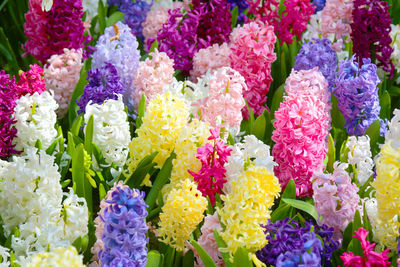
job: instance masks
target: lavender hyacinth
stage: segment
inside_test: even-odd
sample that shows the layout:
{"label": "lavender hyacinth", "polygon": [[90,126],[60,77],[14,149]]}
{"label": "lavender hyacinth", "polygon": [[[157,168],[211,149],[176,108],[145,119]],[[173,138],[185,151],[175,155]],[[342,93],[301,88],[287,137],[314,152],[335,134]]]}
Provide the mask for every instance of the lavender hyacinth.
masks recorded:
{"label": "lavender hyacinth", "polygon": [[308,70],[317,67],[320,72],[321,72],[328,82],[329,90],[331,93],[334,87],[335,81],[335,77],[337,66],[337,55],[335,51],[331,46],[331,42],[327,39],[315,39],[303,44],[297,56],[295,56],[294,70]]}
{"label": "lavender hyacinth", "polygon": [[244,13],[244,12],[249,6],[249,4],[247,0],[228,0],[226,1],[230,4],[230,8],[231,12],[235,7],[238,7],[238,13],[237,24],[241,24],[244,23],[246,16]]}
{"label": "lavender hyacinth", "polygon": [[[360,66],[355,60],[355,55],[350,59],[345,60],[340,63],[337,79],[336,77],[336,88],[333,93],[338,98],[338,108],[343,115],[346,122],[345,127],[349,135],[355,135],[359,136],[364,135],[367,129],[375,120],[379,119],[380,107],[378,93],[378,85],[380,81],[377,74],[377,68],[375,64],[372,64],[370,59],[363,59],[363,64]],[[381,124],[384,126],[385,122]]]}
{"label": "lavender hyacinth", "polygon": [[147,247],[148,239],[146,236],[148,229],[145,219],[148,214],[146,208],[148,207],[144,201],[144,193],[136,189],[124,188],[117,186],[115,191],[112,194],[112,200],[107,201],[110,205],[105,211],[103,220],[104,222],[104,231],[102,238],[104,245],[104,250],[99,251],[98,256],[103,266],[135,266],[142,267],[146,266],[147,260]]}
{"label": "lavender hyacinth", "polygon": [[116,68],[110,62],[105,62],[102,67],[88,71],[88,75],[87,80],[90,82],[84,87],[84,92],[79,101],[80,102],[76,101],[79,107],[78,114],[85,112],[86,106],[89,101],[91,101],[96,104],[102,104],[105,100],[110,99],[118,100],[117,94],[122,94],[124,90],[124,86],[121,81]]}

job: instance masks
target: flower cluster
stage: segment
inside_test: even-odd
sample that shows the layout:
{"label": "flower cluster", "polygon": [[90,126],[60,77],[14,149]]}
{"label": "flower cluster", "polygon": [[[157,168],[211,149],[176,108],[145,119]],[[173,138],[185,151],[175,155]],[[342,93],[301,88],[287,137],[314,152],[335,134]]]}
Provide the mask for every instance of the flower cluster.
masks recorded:
{"label": "flower cluster", "polygon": [[117,186],[111,194],[111,199],[106,201],[109,205],[105,209],[102,219],[104,223],[104,230],[101,237],[105,247],[98,253],[98,257],[103,266],[138,266],[142,267],[146,266],[147,260],[147,246],[148,238],[145,237],[148,230],[145,219],[148,214],[146,205],[144,199],[144,193],[136,189],[132,190],[130,188]]}
{"label": "flower cluster", "polygon": [[144,22],[151,7],[151,4],[144,0],[138,0],[134,1],[128,0],[122,0],[121,4],[118,9],[123,13],[125,13],[125,22],[131,29],[135,36],[143,40],[144,39],[142,23]]}
{"label": "flower cluster", "polygon": [[[130,133],[129,124],[127,120],[127,115],[124,110],[124,105],[122,101],[122,96],[118,95],[118,100],[108,99],[101,105],[89,103],[86,108],[86,111],[84,115],[85,123],[86,125],[92,115],[93,117],[93,142],[98,145],[105,159],[108,164],[114,164],[118,166],[122,166],[125,164],[128,153],[128,146],[130,142]],[[87,124],[85,127],[85,132],[86,130]]]}
{"label": "flower cluster", "polygon": [[295,58],[294,70],[308,70],[317,67],[319,71],[323,74],[328,83],[328,87],[330,92],[332,92],[335,84],[335,80],[337,65],[337,57],[336,53],[331,46],[331,42],[327,39],[314,39],[309,42],[303,44],[298,54]]}
{"label": "flower cluster", "polygon": [[359,203],[361,199],[357,193],[359,189],[356,184],[352,183],[350,176],[345,169],[349,166],[345,163],[339,164],[337,161],[334,165],[334,170],[333,174],[324,174],[320,168],[314,174],[312,178],[313,183],[312,187],[314,191],[313,198],[315,203],[315,207],[319,217],[322,216],[320,223],[334,228],[334,238],[337,240],[341,240],[343,233],[349,222],[351,222],[357,209],[362,211],[362,207]]}
{"label": "flower cluster", "polygon": [[261,21],[266,22],[271,25],[273,25],[279,21],[279,14],[278,14],[280,3],[282,1],[276,0],[269,0],[265,1],[259,0],[256,0],[252,1],[248,1],[249,5],[249,10],[248,14],[253,15],[254,15],[256,20],[260,20]]}
{"label": "flower cluster", "polygon": [[377,75],[377,69],[376,65],[372,64],[370,59],[363,59],[363,64],[356,63],[354,55],[351,59],[345,60],[340,63],[338,74],[336,81],[336,87],[333,93],[338,98],[338,108],[343,115],[346,122],[345,127],[348,133],[352,135],[364,135],[367,129],[375,120],[379,119],[380,106],[379,105],[378,88],[377,86],[380,81]]}
{"label": "flower cluster", "polygon": [[324,103],[315,96],[309,95],[297,95],[299,96],[288,95],[275,113],[276,121],[272,124],[275,128],[271,139],[276,143],[273,147],[272,154],[278,166],[275,166],[275,173],[284,188],[290,179],[294,179],[296,186],[296,195],[303,196],[312,196],[312,184],[310,179],[316,169],[323,162],[327,148],[327,144],[329,117]]}
{"label": "flower cluster", "polygon": [[148,46],[146,47],[151,47],[152,42],[156,39],[158,31],[160,30],[165,22],[167,22],[168,18],[169,18],[168,9],[162,6],[156,7],[156,9],[154,4],[151,9],[147,14],[146,18],[143,22],[142,25],[142,29],[143,27],[142,33],[144,37],[144,44]]}
{"label": "flower cluster", "polygon": [[86,266],[83,263],[83,256],[79,255],[75,247],[71,246],[67,247],[62,247],[56,248],[48,252],[38,253],[30,257],[27,261],[27,267],[55,266],[65,266],[82,267]]}
{"label": "flower cluster", "polygon": [[25,34],[28,38],[23,48],[43,64],[54,54],[62,54],[64,48],[72,49],[79,49],[84,47],[84,26],[82,20],[83,12],[82,5],[82,1],[74,0],[54,0],[54,4],[49,12],[42,11],[42,0],[29,0],[29,9],[25,16],[26,23],[24,24]]}
{"label": "flower cluster", "polygon": [[85,112],[87,104],[91,101],[92,103],[101,105],[105,100],[110,99],[117,99],[117,94],[122,94],[124,91],[124,85],[121,81],[117,71],[113,64],[107,62],[99,68],[90,70],[89,69],[87,79],[89,83],[85,86],[83,94],[77,104],[80,107],[77,113],[81,113]]}
{"label": "flower cluster", "polygon": [[203,213],[207,206],[207,199],[203,197],[201,192],[197,188],[196,184],[188,179],[185,179],[178,184],[176,188],[173,188],[169,194],[160,214],[160,219],[158,231],[159,235],[159,240],[171,246],[179,251],[183,251],[185,247],[185,241],[190,240],[190,234],[194,231],[198,224],[202,221],[204,216]]}
{"label": "flower cluster", "polygon": [[239,247],[243,246],[253,253],[265,246],[267,243],[261,224],[266,222],[270,218],[271,208],[274,202],[274,198],[278,197],[281,190],[278,180],[274,175],[263,166],[250,166],[236,181],[232,181],[232,188],[230,194],[220,196],[225,204],[222,208],[217,209],[220,216],[221,223],[226,226],[225,230],[220,234],[227,245],[227,249],[232,256]]}
{"label": "flower cluster", "polygon": [[[391,55],[391,59],[396,69],[400,69],[400,25],[391,25],[391,29],[390,36],[392,40],[392,44],[391,45],[393,49],[393,51]],[[399,84],[400,82],[400,78],[398,78],[396,82]]]}
{"label": "flower cluster", "polygon": [[53,90],[55,99],[59,106],[57,113],[61,118],[65,116],[69,108],[70,101],[74,90],[78,82],[80,77],[80,73],[82,66],[82,50],[69,49],[65,48],[62,54],[58,55],[53,55],[48,59],[48,63],[45,67],[44,72],[44,76],[47,90]]}
{"label": "flower cluster", "polygon": [[138,107],[141,98],[144,93],[145,96],[146,104],[158,94],[162,94],[164,87],[172,83],[173,79],[174,71],[173,64],[174,64],[173,60],[168,57],[166,53],[156,51],[149,53],[149,57],[145,61],[141,61],[140,63],[133,82],[134,91],[132,96],[134,100],[136,108]]}
{"label": "flower cluster", "polygon": [[395,69],[393,63],[390,58],[393,51],[391,46],[392,40],[390,36],[391,26],[392,20],[389,13],[389,6],[386,1],[378,0],[354,0],[354,7],[352,12],[353,16],[353,22],[351,25],[351,37],[353,41],[353,51],[360,63],[364,58],[372,58],[373,64],[377,58],[378,62],[378,66],[380,66],[391,75],[389,76],[392,77]]}
{"label": "flower cluster", "polygon": [[[260,21],[258,22],[250,22],[241,27],[235,29],[231,35],[231,53],[229,57],[231,62],[231,67],[240,73],[245,79],[248,89],[243,92],[243,95],[250,107],[256,115],[262,114],[265,108],[264,104],[266,103],[267,98],[266,96],[269,90],[270,85],[272,81],[271,72],[271,65],[276,59],[276,55],[274,52],[276,38],[273,27]],[[248,111],[246,107],[244,110],[244,117],[248,118]]]}
{"label": "flower cluster", "polygon": [[230,10],[232,11],[233,10],[237,7],[238,11],[237,24],[243,24],[245,21],[246,20],[246,16],[244,12],[249,6],[249,2],[246,0],[227,0],[230,6]]}
{"label": "flower cluster", "polygon": [[360,185],[364,185],[368,180],[373,173],[372,169],[374,165],[370,148],[370,139],[368,135],[364,136],[357,137],[355,136],[350,136],[345,146],[349,149],[348,158],[348,163],[353,165],[356,167],[355,172],[355,177],[358,181]]}
{"label": "flower cluster", "polygon": [[97,15],[98,11],[98,5],[99,0],[84,0],[82,1],[83,11],[86,12],[87,16],[90,20]]}
{"label": "flower cluster", "polygon": [[32,64],[34,65],[30,65],[30,69],[25,72],[20,70],[19,75],[20,79],[17,83],[18,89],[18,96],[22,96],[28,94],[32,94],[36,92],[41,93],[45,91],[46,90],[46,86],[44,78],[44,71],[41,67],[36,64]]}
{"label": "flower cluster", "polygon": [[197,153],[196,157],[201,161],[202,167],[197,173],[189,170],[189,172],[194,178],[198,185],[198,190],[202,193],[204,197],[208,197],[212,206],[214,206],[215,202],[215,194],[223,194],[222,189],[226,180],[224,179],[226,170],[225,170],[224,166],[227,161],[227,158],[230,154],[231,150],[220,138],[220,132],[218,128],[210,131],[211,135],[207,140],[213,140],[214,144],[207,143],[203,146],[197,149]]}

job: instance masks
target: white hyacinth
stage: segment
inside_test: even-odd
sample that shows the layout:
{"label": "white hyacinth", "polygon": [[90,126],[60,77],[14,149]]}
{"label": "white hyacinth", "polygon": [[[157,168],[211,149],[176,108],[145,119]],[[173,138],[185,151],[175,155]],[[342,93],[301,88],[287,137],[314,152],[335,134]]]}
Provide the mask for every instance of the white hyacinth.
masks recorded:
{"label": "white hyacinth", "polygon": [[87,17],[91,18],[90,19],[96,16],[98,12],[98,6],[99,0],[84,0],[82,1],[83,11],[86,12],[87,12]]}
{"label": "white hyacinth", "polygon": [[46,91],[41,94],[36,92],[32,95],[27,95],[23,96],[16,101],[16,105],[14,109],[14,117],[16,121],[15,127],[17,130],[17,135],[13,142],[14,142],[16,150],[26,150],[27,148],[35,146],[38,138],[41,142],[43,149],[47,149],[57,137],[57,132],[54,126],[56,122],[57,118],[55,111],[58,107],[58,105],[54,99],[53,92]]}
{"label": "white hyacinth", "polygon": [[385,135],[385,139],[388,140],[392,140],[391,146],[395,149],[399,148],[400,146],[400,138],[399,140],[400,134],[400,109],[395,109],[393,113],[394,114],[393,118],[389,121],[388,126],[388,130]]}
{"label": "white hyacinth", "polygon": [[302,37],[302,41],[305,42],[311,41],[314,38],[321,38],[320,31],[320,26],[322,11],[320,11],[316,13],[312,15],[311,15],[309,23],[306,30],[303,34]]}
{"label": "white hyacinth", "polygon": [[[130,135],[129,124],[127,120],[127,115],[124,110],[124,106],[121,95],[118,95],[118,100],[114,100],[110,99],[105,101],[102,105],[88,103],[84,117],[86,125],[87,123],[93,114],[93,141],[100,149],[106,162],[109,164],[113,163],[118,166],[123,166],[126,161],[128,153],[128,146],[131,140]],[[86,126],[85,127],[86,132]]]}
{"label": "white hyacinth", "polygon": [[276,164],[273,160],[273,158],[270,154],[270,147],[259,140],[253,135],[249,135],[244,137],[243,143],[236,143],[232,148],[231,155],[226,159],[228,160],[225,165],[227,182],[224,184],[223,193],[229,194],[231,190],[232,182],[242,175],[246,168],[250,165],[263,166],[267,168],[267,170],[273,173],[273,169]]}
{"label": "white hyacinth", "polygon": [[356,171],[355,169],[357,179],[361,186],[365,184],[365,183],[373,173],[372,169],[374,165],[372,158],[372,154],[370,148],[370,139],[368,135],[364,136],[360,136],[358,137],[354,136],[350,136],[346,144],[347,148],[349,149],[348,158],[348,163],[356,166]]}
{"label": "white hyacinth", "polygon": [[[393,25],[392,23],[391,28],[390,36],[392,40],[392,44],[391,45],[394,50],[392,54],[391,55],[391,59],[396,69],[400,69],[400,25]],[[399,84],[400,84],[400,77],[395,81]]]}
{"label": "white hyacinth", "polygon": [[10,256],[9,251],[9,249],[0,245],[0,256],[1,258],[0,263],[0,267],[6,267],[10,266],[10,264],[9,260],[8,260]]}

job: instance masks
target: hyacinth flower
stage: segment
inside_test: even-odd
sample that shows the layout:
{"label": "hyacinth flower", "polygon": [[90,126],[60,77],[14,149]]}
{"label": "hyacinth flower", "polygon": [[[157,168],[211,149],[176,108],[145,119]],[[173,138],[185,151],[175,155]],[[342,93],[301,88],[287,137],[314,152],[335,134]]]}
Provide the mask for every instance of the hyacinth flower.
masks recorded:
{"label": "hyacinth flower", "polygon": [[[265,109],[265,104],[267,99],[266,95],[273,80],[271,74],[271,64],[277,59],[274,50],[276,39],[273,27],[260,21],[245,24],[241,27],[235,28],[231,35],[231,53],[229,57],[231,63],[231,67],[237,71],[246,79],[247,90],[244,90],[243,95],[250,107],[258,117]],[[248,119],[249,112],[246,106],[242,111],[244,118]]]}
{"label": "hyacinth flower", "polygon": [[179,251],[183,251],[185,248],[185,242],[190,239],[190,236],[197,226],[204,218],[203,214],[207,206],[207,200],[197,188],[196,184],[188,179],[185,179],[179,183],[176,187],[171,190],[163,207],[159,217],[160,219],[158,231],[159,235],[158,236],[160,241],[169,245]]}
{"label": "hyacinth flower", "polygon": [[[394,65],[397,70],[400,69],[400,25],[391,25],[391,29],[390,36],[392,40],[391,46],[393,49],[393,51],[391,55],[391,59]],[[398,77],[396,81],[397,84],[400,84],[400,77]]]}
{"label": "hyacinth flower", "polygon": [[355,177],[358,181],[360,185],[364,185],[368,180],[373,173],[372,169],[374,165],[371,152],[370,145],[370,139],[368,135],[364,136],[358,137],[354,136],[350,136],[347,142],[346,141],[346,146],[349,150],[348,157],[348,163],[353,165],[355,167],[354,174]]}
{"label": "hyacinth flower", "polygon": [[315,7],[315,12],[319,12],[319,11],[323,10],[326,4],[326,0],[313,0],[312,3]]}
{"label": "hyacinth flower", "polygon": [[393,50],[391,46],[392,40],[390,35],[392,19],[389,13],[389,5],[386,1],[378,0],[354,0],[354,5],[352,13],[353,17],[353,22],[351,25],[351,36],[353,43],[353,52],[356,56],[359,64],[366,58],[371,58],[373,63],[375,63],[389,73],[390,78],[392,78],[395,69],[391,57]]}
{"label": "hyacinth flower", "polygon": [[[377,74],[377,68],[375,64],[372,64],[370,59],[363,59],[362,65],[355,61],[355,56],[351,57],[353,58],[342,61],[339,66],[338,74],[336,80],[336,87],[333,93],[337,98],[339,111],[343,114],[346,122],[345,127],[348,133],[347,134],[360,136],[365,134],[365,132],[372,123],[379,118],[380,109],[377,84],[378,85],[380,81]],[[381,123],[381,132],[385,127],[383,123]]]}
{"label": "hyacinth flower", "polygon": [[308,70],[318,66],[318,70],[323,74],[328,83],[329,92],[333,91],[335,83],[335,78],[337,66],[337,57],[336,53],[331,46],[331,42],[327,39],[314,39],[306,43],[301,46],[300,52],[295,57],[294,70]]}
{"label": "hyacinth flower", "polygon": [[280,184],[284,188],[290,179],[294,179],[296,186],[296,195],[303,197],[312,195],[312,184],[310,179],[314,172],[323,161],[327,150],[327,144],[329,117],[324,103],[313,95],[288,95],[275,113],[276,122],[272,123],[275,128],[272,135],[272,140],[276,143],[271,151],[275,161],[278,165],[274,169],[276,175],[279,179]]}
{"label": "hyacinth flower", "polygon": [[369,233],[368,231],[361,227],[355,231],[353,237],[359,240],[361,244],[361,248],[363,251],[363,256],[357,256],[352,252],[344,252],[342,256],[340,256],[343,262],[345,267],[349,267],[372,266],[380,266],[384,267],[387,266],[391,266],[391,261],[390,263],[389,258],[387,255],[390,251],[388,248],[380,253],[374,251],[375,243],[371,243],[366,239]]}
{"label": "hyacinth flower", "polygon": [[237,7],[238,11],[237,24],[243,24],[247,18],[245,13],[244,12],[249,6],[249,2],[246,0],[227,0],[230,6],[230,10],[232,11],[233,10]]}
{"label": "hyacinth flower", "polygon": [[97,104],[101,105],[104,101],[108,99],[112,99],[116,100],[118,98],[117,94],[122,94],[124,91],[124,86],[119,77],[117,70],[113,64],[106,61],[100,68],[89,70],[87,78],[88,84],[84,87],[84,91],[80,99],[75,101],[79,107],[78,114],[85,112],[87,104],[91,101],[92,104]]}
{"label": "hyacinth flower", "polygon": [[29,9],[25,16],[26,21],[24,25],[25,34],[28,38],[23,47],[25,51],[33,56],[43,64],[53,55],[63,53],[64,48],[73,49],[78,49],[83,48],[85,39],[84,34],[84,25],[82,19],[84,13],[82,7],[82,1],[72,0],[55,0],[51,9],[47,12],[42,10],[42,0],[29,0]]}
{"label": "hyacinth flower", "polygon": [[249,5],[249,9],[248,14],[254,16],[256,21],[257,20],[262,21],[271,25],[272,25],[276,22],[274,21],[279,21],[279,14],[278,14],[280,2],[279,0],[268,0],[264,1],[260,0],[255,0],[253,1],[248,1]]}
{"label": "hyacinth flower", "polygon": [[147,247],[148,239],[146,236],[148,229],[145,219],[148,214],[147,210],[147,206],[144,200],[144,193],[136,189],[131,190],[129,187],[121,187],[117,186],[111,194],[111,199],[106,201],[109,205],[105,208],[103,216],[101,218],[104,223],[104,230],[101,238],[104,244],[104,248],[99,251],[98,256],[102,266],[137,266],[142,267],[146,266],[147,260]]}
{"label": "hyacinth flower", "polygon": [[347,226],[353,219],[357,209],[362,213],[362,207],[360,204],[360,198],[358,194],[359,189],[356,184],[352,182],[350,177],[346,170],[348,166],[346,163],[340,163],[336,162],[334,165],[334,169],[333,174],[326,174],[322,172],[321,167],[315,172],[312,178],[312,187],[314,192],[313,197],[318,217],[322,217],[319,223],[334,228],[334,240],[341,240],[343,232]]}
{"label": "hyacinth flower", "polygon": [[218,128],[210,131],[211,135],[207,140],[213,140],[214,144],[207,143],[203,146],[197,149],[197,153],[196,157],[201,161],[202,165],[201,169],[196,173],[189,170],[189,172],[194,178],[198,185],[198,190],[202,193],[204,197],[208,197],[212,206],[214,206],[215,202],[215,198],[216,194],[223,194],[222,189],[226,181],[225,178],[225,170],[224,166],[227,161],[227,158],[230,154],[231,150],[220,138],[220,129]]}
{"label": "hyacinth flower", "polygon": [[38,253],[31,256],[27,261],[27,266],[30,267],[53,266],[65,266],[84,267],[83,260],[83,256],[79,255],[75,247],[71,246],[67,247],[61,247],[53,249],[48,252]]}

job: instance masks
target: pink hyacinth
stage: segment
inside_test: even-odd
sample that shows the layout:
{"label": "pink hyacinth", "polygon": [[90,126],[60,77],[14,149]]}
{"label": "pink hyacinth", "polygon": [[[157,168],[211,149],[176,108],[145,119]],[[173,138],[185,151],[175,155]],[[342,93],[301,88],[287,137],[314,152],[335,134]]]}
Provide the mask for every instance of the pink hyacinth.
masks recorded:
{"label": "pink hyacinth", "polygon": [[272,139],[275,143],[272,152],[275,161],[279,166],[274,166],[274,171],[279,180],[282,187],[286,186],[289,180],[293,178],[296,184],[296,195],[303,197],[312,195],[312,184],[310,180],[313,173],[324,160],[327,149],[327,144],[329,116],[325,109],[325,104],[315,96],[311,95],[290,95],[285,97],[285,101],[281,103],[280,107],[275,113],[276,120],[273,124],[274,128]]}
{"label": "pink hyacinth", "polygon": [[70,101],[74,90],[78,82],[80,77],[80,73],[82,66],[82,48],[77,51],[74,49],[68,50],[70,49],[65,48],[63,54],[59,55],[54,55],[50,57],[44,71],[44,75],[47,89],[54,91],[54,97],[57,102],[59,106],[57,112],[60,117],[64,117],[68,110]]}
{"label": "pink hyacinth", "polygon": [[314,197],[315,206],[318,216],[323,216],[319,223],[320,224],[325,224],[330,227],[334,227],[334,238],[337,240],[341,240],[343,232],[349,223],[353,221],[354,215],[357,209],[362,213],[362,207],[360,204],[360,198],[357,192],[359,190],[356,184],[352,183],[351,179],[346,170],[347,164],[335,162],[334,166],[334,170],[333,174],[324,174],[321,167],[317,170],[312,178],[313,183],[312,185],[314,192],[313,199]]}
{"label": "pink hyacinth", "polygon": [[328,84],[325,78],[319,70],[318,72],[318,67],[307,70],[303,70],[297,71],[293,69],[290,75],[287,79],[285,83],[285,90],[287,94],[295,96],[300,95],[314,95],[324,103],[326,107],[326,111],[330,111],[330,94],[328,88]]}
{"label": "pink hyacinth", "polygon": [[[158,6],[160,7],[154,9],[152,8],[148,13],[145,20],[143,21],[142,25],[143,29],[142,31],[145,38],[145,45],[146,43],[147,45],[150,40],[155,40],[157,36],[158,31],[162,28],[162,26],[168,19],[169,18],[168,9],[162,6]],[[151,47],[151,43],[150,45],[147,47]]]}
{"label": "pink hyacinth", "polygon": [[[260,115],[264,111],[267,98],[266,96],[269,90],[270,85],[273,80],[271,76],[271,65],[276,59],[276,55],[274,52],[276,37],[274,33],[274,28],[263,22],[259,21],[248,23],[239,28],[235,28],[231,35],[231,53],[230,55],[231,67],[239,72],[245,79],[248,89],[242,93],[249,105],[254,111],[256,115]],[[246,106],[242,111],[245,118],[248,119],[248,111]]]}
{"label": "pink hyacinth", "polygon": [[215,44],[206,48],[201,49],[194,55],[193,62],[193,68],[190,72],[192,80],[196,82],[198,77],[205,75],[209,71],[213,71],[217,69],[222,67],[226,67],[230,66],[229,56],[230,52],[230,49],[227,43],[220,44],[222,45]]}
{"label": "pink hyacinth", "polygon": [[361,227],[354,233],[353,237],[359,240],[361,244],[361,247],[363,251],[363,256],[358,256],[354,255],[351,251],[347,253],[345,251],[343,254],[340,258],[341,258],[343,262],[345,267],[364,267],[379,266],[381,267],[390,266],[391,264],[387,255],[390,251],[388,248],[380,253],[374,251],[376,243],[371,243],[366,239],[369,233],[368,231]]}
{"label": "pink hyacinth", "polygon": [[327,38],[334,33],[336,41],[332,46],[339,53],[344,47],[344,42],[350,41],[349,36],[351,32],[351,27],[350,25],[353,21],[352,14],[353,4],[353,0],[327,0],[324,8],[321,15],[321,21],[319,31],[322,35],[323,38]]}
{"label": "pink hyacinth", "polygon": [[195,115],[199,114],[201,120],[209,123],[214,127],[229,127],[233,132],[233,134],[238,134],[242,120],[242,114],[241,110],[245,107],[245,102],[241,92],[246,91],[246,86],[244,78],[236,71],[228,67],[224,67],[217,70],[213,73],[209,82],[209,89],[208,96],[200,101],[198,111]]}
{"label": "pink hyacinth", "polygon": [[35,64],[31,65],[30,64],[30,68],[27,72],[21,71],[19,73],[20,79],[17,83],[18,91],[18,97],[28,94],[32,94],[36,92],[41,93],[46,90],[46,87],[44,77],[44,71],[39,65]]}
{"label": "pink hyacinth", "polygon": [[164,87],[172,83],[173,79],[174,71],[173,64],[174,66],[174,61],[168,57],[167,53],[160,52],[156,49],[155,51],[150,53],[148,58],[144,61],[141,61],[133,81],[133,97],[136,107],[138,107],[141,98],[144,93],[145,95],[146,104],[158,94],[162,94]]}

